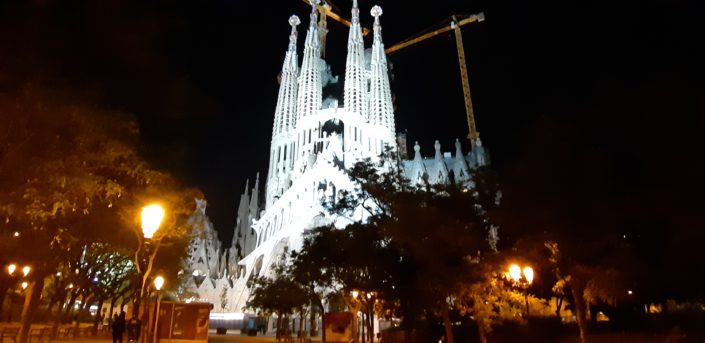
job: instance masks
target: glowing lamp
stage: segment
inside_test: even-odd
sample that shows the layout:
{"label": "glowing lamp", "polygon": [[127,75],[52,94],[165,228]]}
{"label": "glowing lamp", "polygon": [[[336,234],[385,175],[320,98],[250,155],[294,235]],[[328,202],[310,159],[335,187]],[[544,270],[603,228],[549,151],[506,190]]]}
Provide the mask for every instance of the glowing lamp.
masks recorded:
{"label": "glowing lamp", "polygon": [[157,276],[154,280],[154,285],[157,291],[161,290],[161,289],[163,286],[165,281],[163,277],[161,276]]}
{"label": "glowing lamp", "polygon": [[22,282],[21,285],[22,289],[25,290],[28,286],[28,282],[24,281],[26,282]]}
{"label": "glowing lamp", "polygon": [[22,268],[23,275],[26,276],[28,275],[31,269],[29,266],[26,266]]}
{"label": "glowing lamp", "polygon": [[356,290],[353,290],[351,293],[351,294],[354,299],[358,299],[357,298],[359,294],[360,293]]}
{"label": "glowing lamp", "polygon": [[521,268],[516,264],[512,264],[509,269],[509,275],[512,280],[516,282],[518,282],[521,278]]}
{"label": "glowing lamp", "polygon": [[154,234],[158,229],[164,217],[165,213],[164,209],[160,205],[156,204],[152,204],[143,208],[141,213],[142,231],[145,238],[152,238]]}
{"label": "glowing lamp", "polygon": [[8,273],[11,275],[13,274],[17,267],[15,264],[11,264],[7,266]]}
{"label": "glowing lamp", "polygon": [[534,278],[534,270],[530,266],[526,266],[523,270],[523,274],[528,283],[531,284]]}

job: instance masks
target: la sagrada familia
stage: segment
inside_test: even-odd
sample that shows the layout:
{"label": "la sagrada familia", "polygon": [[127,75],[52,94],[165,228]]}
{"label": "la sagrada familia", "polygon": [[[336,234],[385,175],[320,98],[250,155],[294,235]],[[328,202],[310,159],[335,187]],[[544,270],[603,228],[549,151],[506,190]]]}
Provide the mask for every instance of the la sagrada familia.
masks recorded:
{"label": "la sagrada familia", "polygon": [[[405,141],[397,141],[394,110],[380,20],[382,9],[376,5],[370,10],[374,20],[372,49],[365,50],[357,1],[353,1],[352,17],[348,40],[342,106],[333,98],[322,99],[324,82],[330,82],[329,69],[321,54],[321,37],[324,29],[319,27],[316,6],[313,0],[303,51],[303,59],[300,65],[297,50],[297,30],[300,20],[293,14],[289,19],[291,30],[282,68],[280,86],[274,116],[268,172],[265,179],[264,196],[261,200],[259,173],[252,189],[247,186],[241,197],[231,246],[227,249],[218,239],[212,224],[206,215],[206,201],[197,199],[197,209],[188,221],[197,233],[190,246],[188,258],[184,263],[183,295],[191,300],[211,302],[214,306],[213,312],[241,313],[250,295],[247,281],[256,276],[271,275],[273,267],[283,262],[284,252],[300,248],[304,231],[322,225],[346,226],[352,220],[332,214],[323,207],[322,200],[335,201],[342,190],[353,192],[356,188],[345,171],[363,159],[378,159],[387,148],[405,150]],[[422,158],[418,144],[414,144],[414,158],[399,161],[401,171],[412,184],[420,182],[441,183],[454,181],[472,184],[470,171],[487,163],[485,152],[478,137],[471,142],[472,149],[467,155],[462,152],[460,144],[456,139],[454,153],[442,152],[440,143],[435,141],[433,158]]]}

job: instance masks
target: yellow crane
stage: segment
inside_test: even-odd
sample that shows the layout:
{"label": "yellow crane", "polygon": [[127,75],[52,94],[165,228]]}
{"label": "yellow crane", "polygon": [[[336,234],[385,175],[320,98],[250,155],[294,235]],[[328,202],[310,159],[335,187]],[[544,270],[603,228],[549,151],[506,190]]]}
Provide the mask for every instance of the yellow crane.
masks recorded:
{"label": "yellow crane", "polygon": [[453,30],[454,32],[460,69],[461,80],[463,89],[468,128],[468,139],[474,142],[479,138],[479,133],[476,128],[467,69],[461,27],[474,22],[481,22],[485,19],[483,11],[478,14],[467,16],[454,15],[444,22],[444,26],[439,29],[413,36],[389,47],[385,51],[388,55],[409,46],[423,41],[449,31]]}

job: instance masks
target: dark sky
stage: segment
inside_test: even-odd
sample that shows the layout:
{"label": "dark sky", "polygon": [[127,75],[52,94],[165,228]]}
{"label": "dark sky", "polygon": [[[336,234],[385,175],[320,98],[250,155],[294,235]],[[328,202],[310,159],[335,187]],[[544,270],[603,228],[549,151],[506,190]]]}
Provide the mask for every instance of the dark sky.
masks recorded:
{"label": "dark sky", "polygon": [[[685,227],[695,222],[693,215],[702,209],[703,182],[704,76],[705,46],[703,37],[705,6],[698,0],[594,1],[383,1],[360,0],[363,26],[371,27],[370,7],[377,2],[383,7],[383,37],[387,46],[436,24],[451,14],[469,14],[484,11],[487,19],[483,23],[466,26],[463,31],[478,128],[510,197],[515,190],[515,205],[546,189],[562,189],[586,179],[601,179],[599,194],[611,199],[607,206],[629,214],[633,228],[640,225],[638,210],[643,204],[666,198],[674,212],[664,216],[683,218]],[[252,185],[256,172],[266,175],[269,142],[278,86],[276,80],[287,44],[289,14],[299,14],[306,28],[308,8],[301,0],[252,1],[32,0],[0,3],[0,85],[5,90],[30,81],[74,90],[90,101],[135,114],[143,130],[145,152],[150,160],[203,190],[209,201],[209,213],[222,237],[231,237],[239,196],[248,177]],[[445,151],[451,151],[453,139],[467,136],[465,116],[453,35],[445,34],[388,57],[394,67],[393,91],[396,95],[398,131],[407,130],[410,141],[419,140],[423,154],[430,157],[434,138],[440,140]],[[330,20],[327,52],[334,74],[343,76],[348,28]],[[350,2],[336,0],[345,17],[349,17]],[[691,208],[685,211],[676,199],[683,195]],[[563,179],[577,171],[584,172],[579,180]]]}

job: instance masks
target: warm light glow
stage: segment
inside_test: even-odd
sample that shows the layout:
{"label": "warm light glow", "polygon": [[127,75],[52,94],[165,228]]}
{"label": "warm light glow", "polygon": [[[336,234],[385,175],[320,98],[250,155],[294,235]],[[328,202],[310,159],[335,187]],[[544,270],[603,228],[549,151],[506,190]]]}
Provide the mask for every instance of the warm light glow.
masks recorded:
{"label": "warm light glow", "polygon": [[28,286],[28,282],[23,282],[22,281],[21,286],[23,290],[27,288]]}
{"label": "warm light glow", "polygon": [[163,286],[165,281],[163,277],[161,276],[157,276],[154,280],[154,284],[155,288],[159,291]]}
{"label": "warm light glow", "polygon": [[143,234],[145,238],[152,238],[154,234],[158,229],[164,217],[165,213],[164,209],[158,204],[155,204],[144,207],[141,213],[142,229]]}
{"label": "warm light glow", "polygon": [[509,269],[509,275],[513,281],[518,282],[521,278],[521,268],[516,264],[512,264]]}
{"label": "warm light glow", "polygon": [[15,232],[14,232],[13,236],[15,237],[19,237],[20,235],[21,234],[17,231]]}
{"label": "warm light glow", "polygon": [[366,295],[368,299],[371,299],[372,295],[372,293],[367,293]]}
{"label": "warm light glow", "polygon": [[71,289],[74,287],[72,283],[67,286],[70,290]]}
{"label": "warm light glow", "polygon": [[14,264],[9,264],[11,265],[8,265],[7,269],[9,274],[12,275],[16,269],[18,267]]}
{"label": "warm light glow", "polygon": [[534,271],[532,267],[528,266],[526,266],[525,268],[524,266],[523,273],[525,278],[530,285],[533,281],[534,277]]}
{"label": "warm light glow", "polygon": [[354,299],[358,299],[357,298],[359,294],[360,293],[356,290],[353,290],[351,293],[351,294]]}
{"label": "warm light glow", "polygon": [[632,290],[628,290],[627,293],[628,295],[632,295],[633,293],[633,291]]}
{"label": "warm light glow", "polygon": [[26,267],[23,267],[22,271],[24,276],[27,276],[29,273],[31,269],[29,266],[24,266]]}

